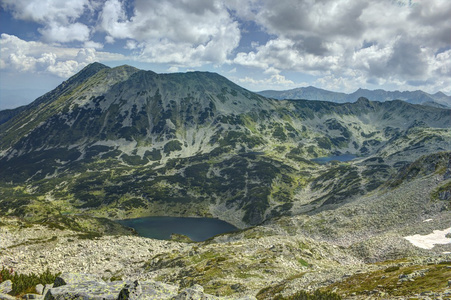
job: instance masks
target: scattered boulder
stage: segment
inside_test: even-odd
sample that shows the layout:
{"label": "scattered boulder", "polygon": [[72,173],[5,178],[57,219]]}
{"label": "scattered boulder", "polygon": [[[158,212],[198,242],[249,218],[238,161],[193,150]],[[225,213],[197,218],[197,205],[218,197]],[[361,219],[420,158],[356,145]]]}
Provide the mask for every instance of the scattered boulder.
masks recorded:
{"label": "scattered boulder", "polygon": [[210,295],[204,293],[204,289],[202,286],[195,284],[197,285],[191,286],[193,287],[183,289],[180,294],[171,299],[176,300],[207,300],[220,299],[220,298]]}
{"label": "scattered boulder", "polygon": [[[61,300],[80,299],[103,300],[101,299],[111,300],[140,299],[138,300],[155,299],[174,299],[178,296],[178,286],[152,281],[120,281],[106,282],[90,274],[70,273],[64,273],[55,280],[54,286],[46,292],[44,287],[45,300]],[[186,292],[186,297],[176,299],[219,299],[209,295],[204,295],[202,286],[197,287]],[[196,298],[189,298],[189,295],[197,295]]]}
{"label": "scattered boulder", "polygon": [[38,293],[36,294],[43,295],[44,293],[44,287],[45,289],[44,285],[40,284],[38,284],[37,286],[36,284],[35,291]]}
{"label": "scattered boulder", "polygon": [[4,293],[0,293],[0,300],[17,300],[16,298],[10,295]]}
{"label": "scattered boulder", "polygon": [[[124,288],[125,283],[121,281],[117,281],[109,283],[105,283],[104,281],[86,281],[51,288],[45,295],[45,300],[82,299],[103,300],[101,299],[111,300],[115,300],[118,298],[120,291]],[[79,274],[72,274],[75,275],[81,275]]]}
{"label": "scattered boulder", "polygon": [[25,294],[22,298],[22,299],[27,300],[34,300],[43,299],[43,296],[38,294]]}
{"label": "scattered boulder", "polygon": [[6,294],[12,291],[12,282],[11,280],[7,280],[1,283],[0,284],[0,293],[2,293]]}
{"label": "scattered boulder", "polygon": [[103,280],[99,278],[100,277],[91,274],[77,273],[63,273],[55,279],[53,287],[55,288],[58,287],[66,285],[76,284],[85,282],[90,281],[103,282]]}
{"label": "scattered boulder", "polygon": [[170,299],[177,294],[178,288],[179,287],[166,284],[160,282],[148,281],[141,282],[137,280],[132,283],[126,283],[123,289],[119,292],[118,300],[124,300],[129,299],[133,300],[138,299],[142,300],[149,299]]}
{"label": "scattered boulder", "polygon": [[[179,292],[179,286],[153,281],[120,281],[106,282],[95,276],[90,274],[78,273],[64,273],[55,279],[54,284],[38,284],[35,288],[37,294],[26,294],[22,298],[28,300],[74,300],[79,299],[102,300],[148,300],[152,299],[183,300],[218,300],[223,298],[204,293],[204,288],[197,284],[189,288],[185,288]],[[12,291],[12,281],[5,281],[0,286],[0,300],[18,300],[13,296],[6,293]],[[256,298],[251,296],[247,296],[239,300],[255,300]]]}

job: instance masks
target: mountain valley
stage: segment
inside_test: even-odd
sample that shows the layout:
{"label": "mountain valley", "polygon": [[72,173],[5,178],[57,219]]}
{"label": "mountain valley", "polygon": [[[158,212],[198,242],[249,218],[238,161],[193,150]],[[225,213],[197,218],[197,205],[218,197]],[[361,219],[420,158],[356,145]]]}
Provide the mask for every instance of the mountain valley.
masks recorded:
{"label": "mountain valley", "polygon": [[[405,237],[430,234],[451,228],[451,109],[409,103],[399,100],[380,102],[361,97],[350,103],[302,100],[275,100],[251,92],[214,73],[202,72],[159,74],[126,66],[111,68],[99,63],[93,63],[29,105],[15,110],[0,111],[0,233],[5,237],[0,248],[0,264],[24,273],[39,272],[47,267],[53,271],[94,273],[110,281],[113,277],[153,279],[185,288],[200,283],[209,294],[235,298],[248,296],[263,300],[290,296],[301,290],[334,292],[344,298],[431,296],[425,291],[451,296],[449,282],[436,274],[449,274],[451,263],[451,243],[433,243],[432,247],[412,243]],[[199,244],[182,241],[154,241],[137,236],[114,221],[147,216],[214,217],[241,228],[238,232],[219,235]],[[355,154],[352,161],[316,163],[313,158]],[[412,282],[398,280],[418,271],[429,284],[415,286]]]}

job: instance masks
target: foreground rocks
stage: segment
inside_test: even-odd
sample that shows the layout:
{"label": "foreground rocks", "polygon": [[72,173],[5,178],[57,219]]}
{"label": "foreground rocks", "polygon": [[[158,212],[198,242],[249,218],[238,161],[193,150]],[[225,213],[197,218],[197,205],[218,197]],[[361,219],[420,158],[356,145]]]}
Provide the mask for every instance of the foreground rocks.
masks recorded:
{"label": "foreground rocks", "polygon": [[[289,235],[282,229],[290,227],[271,224],[228,235],[222,235],[201,243],[191,243],[156,240],[133,236],[104,236],[87,238],[78,232],[51,228],[36,224],[22,224],[14,219],[0,218],[0,234],[2,238],[0,246],[0,267],[11,268],[18,274],[40,274],[47,269],[53,274],[63,272],[52,285],[37,285],[35,294],[24,295],[25,299],[91,299],[223,299],[273,299],[275,295],[290,296],[301,290],[312,292],[320,288],[326,288],[352,299],[361,299],[379,294],[394,295],[393,289],[386,288],[387,277],[393,277],[394,288],[398,288],[399,275],[412,273],[417,270],[430,277],[436,273],[423,271],[428,268],[439,270],[434,265],[440,266],[442,272],[449,272],[451,265],[451,254],[427,255],[379,263],[366,263],[353,248],[325,241],[319,241],[298,233]],[[373,276],[375,281],[379,280],[384,287],[370,286],[364,291],[357,291],[353,282],[364,282],[368,276]],[[429,296],[412,285],[404,295],[425,299]],[[448,278],[439,284],[447,283],[445,287],[431,291],[444,296],[449,295]],[[402,237],[393,236],[388,244],[394,247],[400,241],[412,248]],[[362,249],[371,249],[384,246],[384,241],[366,245]],[[3,290],[0,299],[13,299]],[[448,251],[447,245],[441,245],[440,252]],[[387,269],[394,266],[399,269],[387,273]],[[401,283],[401,287],[411,284],[410,280]]]}
{"label": "foreground rocks", "polygon": [[[106,282],[92,274],[74,273],[64,273],[57,277],[52,285],[47,286],[47,289],[43,288],[41,284],[36,287],[37,294],[27,294],[22,298],[26,299],[59,300],[83,299],[98,300],[125,300],[129,299],[134,300],[160,299],[187,300],[207,300],[224,299],[204,293],[203,286],[197,285],[187,288],[181,289],[177,286],[154,281],[120,281]],[[12,300],[17,298],[6,294],[0,294],[0,299]],[[255,297],[245,297],[243,298],[232,298],[235,299],[251,300]],[[0,285],[0,288],[10,285],[10,281]],[[8,291],[7,288],[0,291]],[[43,291],[43,294],[38,292]]]}

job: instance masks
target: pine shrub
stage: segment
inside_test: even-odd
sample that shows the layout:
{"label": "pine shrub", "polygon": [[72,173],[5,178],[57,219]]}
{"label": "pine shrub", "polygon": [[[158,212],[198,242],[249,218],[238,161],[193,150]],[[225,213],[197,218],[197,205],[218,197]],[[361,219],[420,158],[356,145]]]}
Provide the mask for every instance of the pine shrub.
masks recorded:
{"label": "pine shrub", "polygon": [[20,274],[16,273],[13,269],[7,269],[4,266],[0,272],[0,283],[7,280],[11,280],[13,284],[12,288],[11,295],[16,296],[23,295],[29,293],[35,293],[35,289],[36,285],[41,284],[50,284],[54,282],[57,276],[61,274],[52,274],[48,269],[40,274],[31,273],[26,275],[27,274]]}

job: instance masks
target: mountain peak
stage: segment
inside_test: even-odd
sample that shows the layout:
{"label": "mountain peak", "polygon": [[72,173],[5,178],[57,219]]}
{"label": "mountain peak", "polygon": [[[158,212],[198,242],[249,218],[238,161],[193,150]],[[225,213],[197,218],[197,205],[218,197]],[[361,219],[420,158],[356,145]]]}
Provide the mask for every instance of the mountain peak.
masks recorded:
{"label": "mountain peak", "polygon": [[362,104],[366,104],[370,103],[369,99],[365,97],[359,97],[357,101],[355,102],[358,103]]}
{"label": "mountain peak", "polygon": [[94,63],[89,64],[80,71],[79,73],[90,73],[91,75],[94,74],[103,69],[109,69],[111,68],[107,66],[98,62],[94,62]]}

